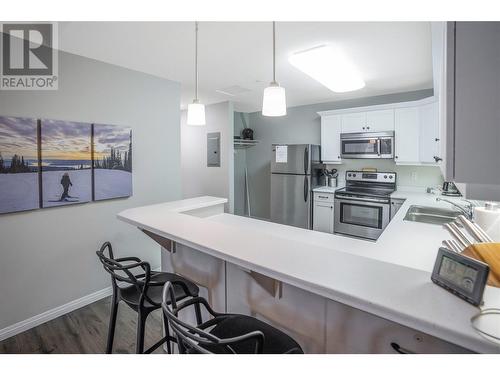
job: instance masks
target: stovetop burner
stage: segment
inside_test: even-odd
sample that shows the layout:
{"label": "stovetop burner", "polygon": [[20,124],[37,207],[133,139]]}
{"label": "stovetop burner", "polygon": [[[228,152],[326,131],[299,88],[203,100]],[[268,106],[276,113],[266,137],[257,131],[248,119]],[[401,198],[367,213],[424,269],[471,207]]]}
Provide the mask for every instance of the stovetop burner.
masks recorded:
{"label": "stovetop burner", "polygon": [[375,197],[388,198],[396,189],[396,172],[374,172],[352,171],[346,171],[346,187],[337,190],[335,194],[340,196],[345,195],[363,197]]}
{"label": "stovetop burner", "polygon": [[377,196],[386,197],[391,195],[394,191],[395,190],[389,189],[376,189],[372,188],[354,187],[347,187],[339,189],[335,192],[341,193],[345,193],[358,195],[369,196]]}

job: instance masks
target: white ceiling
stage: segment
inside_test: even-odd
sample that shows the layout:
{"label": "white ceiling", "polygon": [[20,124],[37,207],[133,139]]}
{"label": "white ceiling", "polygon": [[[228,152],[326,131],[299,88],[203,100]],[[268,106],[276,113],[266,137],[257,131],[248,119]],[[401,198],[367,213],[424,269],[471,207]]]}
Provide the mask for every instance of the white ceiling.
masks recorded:
{"label": "white ceiling", "polygon": [[[432,88],[432,72],[430,22],[283,22],[276,25],[277,39],[277,80],[286,90],[288,107],[293,106],[422,89]],[[182,86],[181,102],[184,107],[192,100],[194,93],[194,22],[60,22],[59,27],[59,45],[62,50],[180,82]],[[199,27],[199,80],[200,100],[206,104],[229,100],[234,101],[236,110],[247,112],[259,111],[261,107],[262,92],[272,78],[272,26],[270,22],[200,22]],[[354,92],[338,94],[332,92],[288,64],[288,57],[291,53],[326,43],[339,45],[356,65],[366,83],[365,88]],[[233,97],[214,91],[235,85],[251,90]]]}

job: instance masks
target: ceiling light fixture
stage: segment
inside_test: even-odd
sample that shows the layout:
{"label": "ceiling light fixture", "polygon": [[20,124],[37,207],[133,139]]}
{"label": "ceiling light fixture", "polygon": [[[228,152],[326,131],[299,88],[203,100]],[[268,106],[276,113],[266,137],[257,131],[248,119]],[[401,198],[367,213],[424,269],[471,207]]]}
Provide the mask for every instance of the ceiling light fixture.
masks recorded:
{"label": "ceiling light fixture", "polygon": [[195,97],[192,103],[188,104],[187,119],[187,124],[194,126],[203,126],[206,124],[205,117],[205,108],[204,104],[199,103],[198,94],[198,22],[195,22]]}
{"label": "ceiling light fixture", "polygon": [[275,23],[273,20],[273,80],[268,87],[264,89],[263,98],[262,115],[267,116],[271,116],[275,117],[282,116],[286,115],[286,100],[285,89],[279,85],[276,81],[276,73],[275,50],[276,52],[275,43]]}
{"label": "ceiling light fixture", "polygon": [[365,83],[358,71],[341,50],[332,46],[326,45],[322,45],[310,49],[292,54],[289,58],[289,62],[295,67],[300,70],[332,91],[339,93],[357,90],[364,87]]}

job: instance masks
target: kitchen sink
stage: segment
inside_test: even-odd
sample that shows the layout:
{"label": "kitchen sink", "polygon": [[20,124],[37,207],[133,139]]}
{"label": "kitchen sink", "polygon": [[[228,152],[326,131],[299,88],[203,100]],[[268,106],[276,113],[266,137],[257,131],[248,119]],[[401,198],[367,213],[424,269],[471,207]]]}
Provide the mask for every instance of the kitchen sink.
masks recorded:
{"label": "kitchen sink", "polygon": [[441,225],[454,221],[458,216],[462,214],[460,211],[456,210],[449,209],[424,206],[413,205],[409,207],[409,208],[403,220],[410,221],[419,222],[432,224]]}

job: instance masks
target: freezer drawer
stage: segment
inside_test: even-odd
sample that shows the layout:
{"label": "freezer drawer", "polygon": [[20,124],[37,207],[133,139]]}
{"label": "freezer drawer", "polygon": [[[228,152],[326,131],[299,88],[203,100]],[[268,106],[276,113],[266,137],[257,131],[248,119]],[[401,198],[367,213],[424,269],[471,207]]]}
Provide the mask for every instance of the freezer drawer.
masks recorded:
{"label": "freezer drawer", "polygon": [[311,200],[311,176],[302,175],[271,174],[271,221],[278,223],[309,229],[312,229],[311,222],[312,209]]}

